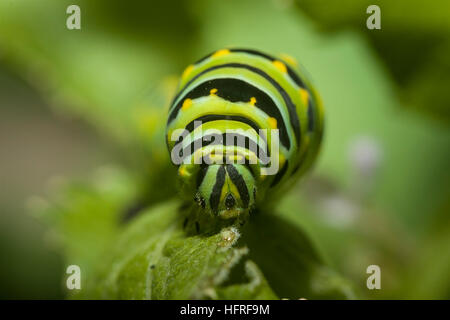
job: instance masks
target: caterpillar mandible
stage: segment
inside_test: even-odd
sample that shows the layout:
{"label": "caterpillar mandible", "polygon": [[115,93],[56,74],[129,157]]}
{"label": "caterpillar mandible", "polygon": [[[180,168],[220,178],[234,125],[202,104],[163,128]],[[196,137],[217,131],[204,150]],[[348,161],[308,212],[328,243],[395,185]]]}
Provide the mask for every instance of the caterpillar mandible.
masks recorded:
{"label": "caterpillar mandible", "polygon": [[310,167],[317,155],[323,135],[323,109],[317,92],[305,76],[300,73],[295,60],[287,56],[279,58],[251,49],[232,48],[215,51],[187,67],[182,75],[178,89],[169,109],[166,130],[166,141],[172,161],[178,166],[178,173],[182,196],[188,201],[194,200],[203,212],[226,219],[238,217],[279,197],[284,190]]}

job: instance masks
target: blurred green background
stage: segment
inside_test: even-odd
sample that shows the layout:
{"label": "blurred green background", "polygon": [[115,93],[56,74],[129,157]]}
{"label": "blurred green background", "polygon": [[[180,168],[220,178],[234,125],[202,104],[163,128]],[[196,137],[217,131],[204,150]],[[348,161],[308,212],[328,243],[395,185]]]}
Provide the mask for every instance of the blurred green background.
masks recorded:
{"label": "blurred green background", "polygon": [[[66,181],[94,181],[111,166],[127,172],[138,189],[147,194],[152,204],[175,195],[172,170],[169,166],[162,133],[166,108],[178,76],[186,65],[212,51],[227,46],[251,47],[277,54],[286,53],[296,58],[313,80],[324,101],[326,112],[326,131],[322,151],[315,168],[278,205],[285,218],[303,228],[329,264],[352,282],[361,298],[380,299],[450,299],[450,23],[450,3],[445,0],[436,0],[425,5],[420,1],[310,0],[198,0],[132,1],[0,0],[0,298],[64,298],[63,277],[66,263],[53,243],[51,231],[33,213]],[[366,269],[370,264],[380,265],[382,290],[368,290]],[[66,9],[72,3],[81,7],[81,30],[68,30]],[[381,9],[381,30],[368,30],[366,7],[376,3]],[[130,201],[141,191],[124,191]]]}

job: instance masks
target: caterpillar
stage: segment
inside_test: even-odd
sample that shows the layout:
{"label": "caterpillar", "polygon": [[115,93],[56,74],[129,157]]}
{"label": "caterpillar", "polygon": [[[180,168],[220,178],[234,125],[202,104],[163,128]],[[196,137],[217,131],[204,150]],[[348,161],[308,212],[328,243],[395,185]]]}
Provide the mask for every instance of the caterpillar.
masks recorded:
{"label": "caterpillar", "polygon": [[318,94],[308,79],[301,73],[295,60],[285,55],[279,58],[253,49],[229,48],[213,52],[187,67],[182,74],[178,88],[169,109],[166,127],[166,142],[172,161],[177,165],[181,196],[188,201],[194,200],[200,209],[209,214],[225,219],[238,217],[279,198],[311,165],[318,154],[323,134],[323,108]]}

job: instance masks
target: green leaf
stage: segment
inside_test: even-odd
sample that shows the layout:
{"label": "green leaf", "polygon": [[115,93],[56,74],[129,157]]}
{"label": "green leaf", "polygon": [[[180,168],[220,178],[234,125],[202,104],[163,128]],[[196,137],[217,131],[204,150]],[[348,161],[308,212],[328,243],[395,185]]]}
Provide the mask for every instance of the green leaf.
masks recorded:
{"label": "green leaf", "polygon": [[[232,291],[236,299],[250,299],[255,297],[268,298],[276,298],[255,265],[245,259],[249,250],[245,247],[233,248],[234,238],[239,236],[234,228],[224,228],[221,232],[210,235],[201,235],[188,236],[183,230],[181,216],[178,209],[179,204],[176,200],[148,210],[129,225],[120,236],[116,245],[110,262],[105,268],[99,278],[99,285],[96,290],[98,297],[105,298],[136,299],[197,299],[225,297]],[[222,286],[230,271],[242,260],[246,260],[249,267],[249,285],[245,282],[239,285],[239,290]]]}
{"label": "green leaf", "polygon": [[187,212],[176,199],[147,209],[130,221],[123,221],[121,216],[134,192],[133,179],[120,170],[108,168],[93,176],[95,183],[72,183],[59,188],[58,196],[44,206],[40,204],[41,217],[50,224],[54,240],[63,250],[66,263],[80,265],[82,275],[82,289],[76,293],[69,292],[72,298],[95,299],[232,299],[325,298],[353,298],[349,285],[325,265],[305,235],[296,227],[289,224],[279,216],[266,213],[254,213],[243,230],[231,225],[220,228],[214,232],[199,233],[186,232],[184,225]]}
{"label": "green leaf", "polygon": [[173,201],[148,210],[128,226],[119,237],[110,263],[105,266],[97,290],[99,298],[137,299],[275,299],[279,296],[286,298],[306,298],[310,299],[337,298],[346,299],[355,297],[350,285],[322,262],[307,239],[298,228],[290,226],[279,217],[266,214],[252,216],[247,227],[242,230],[243,238],[238,240],[241,232],[234,227],[225,227],[219,233],[209,234],[187,235],[182,228],[182,221],[177,202]]}
{"label": "green leaf", "polygon": [[248,283],[244,284],[236,284],[227,286],[216,290],[217,294],[217,298],[227,300],[239,299],[241,297],[245,297],[248,299],[260,300],[271,299],[278,299],[278,298],[269,286],[263,274],[257,265],[251,260],[247,260],[245,264],[245,276],[249,279]]}
{"label": "green leaf", "polygon": [[355,295],[349,282],[344,279],[326,265],[309,239],[299,227],[287,221],[281,215],[274,213],[258,212],[251,217],[250,222],[243,231],[242,241],[248,246],[250,252],[249,256],[259,267],[277,295],[282,298],[297,299],[301,298],[312,299],[354,299]]}
{"label": "green leaf", "polygon": [[66,265],[79,265],[82,271],[82,288],[89,291],[96,270],[104,257],[105,252],[109,249],[117,235],[124,210],[129,205],[129,201],[137,194],[136,181],[127,173],[117,168],[105,167],[97,170],[92,176],[92,182],[73,182],[60,181],[54,186],[55,190],[49,200],[37,197],[31,198],[30,203],[32,213],[38,218],[49,226],[48,239],[51,246],[58,248],[63,254]]}

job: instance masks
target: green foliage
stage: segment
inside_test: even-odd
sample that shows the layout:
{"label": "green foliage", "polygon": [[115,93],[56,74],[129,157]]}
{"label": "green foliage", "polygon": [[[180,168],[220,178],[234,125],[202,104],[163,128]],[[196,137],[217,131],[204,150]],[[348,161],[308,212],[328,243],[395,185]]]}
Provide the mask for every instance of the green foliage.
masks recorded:
{"label": "green foliage", "polygon": [[50,203],[36,207],[38,212],[54,229],[54,243],[64,246],[65,259],[68,263],[80,265],[82,272],[82,289],[71,298],[132,299],[253,299],[301,298],[350,298],[354,296],[348,284],[326,267],[301,231],[283,221],[279,217],[269,214],[258,214],[243,231],[232,226],[224,227],[218,232],[210,232],[190,235],[183,228],[184,212],[178,201],[173,200],[148,209],[129,222],[122,221],[123,207],[133,188],[133,180],[118,169],[105,169],[95,176],[95,184],[70,184],[59,188],[60,196]]}
{"label": "green foliage", "polygon": [[342,299],[355,298],[351,285],[323,263],[322,259],[309,239],[299,227],[288,222],[278,214],[260,212],[251,217],[251,222],[243,232],[243,241],[250,250],[249,257],[255,261],[264,273],[275,292],[282,298],[297,299],[301,298],[314,299],[327,299],[338,298]]}
{"label": "green foliage", "polygon": [[[166,182],[174,179],[175,175],[171,167],[164,141],[164,119],[169,101],[177,83],[176,77],[171,75],[174,70],[174,62],[167,54],[167,49],[159,46],[157,41],[145,41],[134,36],[126,38],[110,29],[106,33],[101,25],[97,25],[94,19],[90,19],[89,12],[97,12],[96,18],[100,12],[108,12],[87,1],[81,1],[77,4],[82,7],[83,30],[71,32],[66,27],[66,8],[73,2],[44,0],[39,2],[21,0],[0,2],[0,45],[2,49],[2,60],[15,67],[43,96],[57,112],[72,115],[84,119],[117,145],[123,158],[143,176],[140,182],[145,190],[149,184],[161,186],[150,194],[144,192],[148,202],[159,201],[168,197],[172,191]],[[107,6],[112,9],[114,5],[104,2],[102,6]]]}
{"label": "green foliage", "polygon": [[[424,6],[421,0],[399,0],[395,1],[383,0],[344,0],[339,2],[324,0],[299,0],[295,2],[299,9],[308,14],[319,24],[322,29],[335,33],[343,30],[350,29],[361,34],[369,40],[397,83],[399,94],[407,105],[446,123],[450,120],[450,109],[448,105],[450,98],[450,93],[444,89],[450,86],[449,70],[450,42],[450,25],[447,15],[450,8],[449,2],[445,0],[435,0]],[[379,5],[381,12],[381,30],[369,30],[365,28],[367,19],[366,8],[370,5]]]}
{"label": "green foliage", "polygon": [[49,237],[50,241],[54,247],[58,247],[64,254],[68,263],[80,266],[83,273],[83,287],[89,287],[95,269],[106,249],[110,247],[112,241],[116,238],[118,230],[118,224],[121,219],[126,204],[136,191],[135,181],[126,173],[117,169],[106,167],[98,170],[93,176],[93,182],[88,184],[84,182],[59,182],[57,190],[49,200],[34,198],[30,205],[35,215],[52,227]]}

